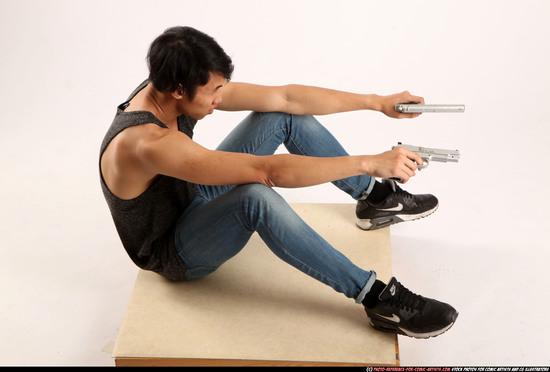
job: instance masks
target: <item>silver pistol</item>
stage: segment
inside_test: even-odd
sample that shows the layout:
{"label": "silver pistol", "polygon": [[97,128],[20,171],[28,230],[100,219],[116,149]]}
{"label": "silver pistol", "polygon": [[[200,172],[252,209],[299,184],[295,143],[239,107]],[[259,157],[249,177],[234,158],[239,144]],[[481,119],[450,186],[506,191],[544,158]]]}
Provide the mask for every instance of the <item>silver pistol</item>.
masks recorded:
{"label": "silver pistol", "polygon": [[406,113],[463,113],[465,110],[465,105],[461,104],[427,104],[405,103],[401,103],[394,106],[395,110],[399,112]]}
{"label": "silver pistol", "polygon": [[[403,144],[399,141],[397,145],[392,147],[392,150],[398,147],[402,147],[411,151],[418,153],[421,157],[423,161],[423,165],[418,165],[418,169],[423,169],[427,167],[431,161],[446,162],[458,162],[460,158],[460,154],[458,150],[452,150],[431,148],[409,145]],[[392,178],[398,181],[402,181],[401,179],[397,178]]]}
{"label": "silver pistol", "polygon": [[402,147],[411,151],[415,152],[419,154],[423,160],[424,164],[418,166],[419,170],[427,167],[431,161],[446,162],[458,162],[460,158],[460,154],[458,150],[452,150],[432,148],[423,147],[404,144],[400,142],[396,145],[391,148]]}

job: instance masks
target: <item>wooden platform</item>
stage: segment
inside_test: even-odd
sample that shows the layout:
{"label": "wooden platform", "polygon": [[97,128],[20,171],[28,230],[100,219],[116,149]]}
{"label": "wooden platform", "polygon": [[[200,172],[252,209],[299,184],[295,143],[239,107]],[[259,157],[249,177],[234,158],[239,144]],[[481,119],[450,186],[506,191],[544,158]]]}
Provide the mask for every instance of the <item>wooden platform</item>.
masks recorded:
{"label": "wooden platform", "polygon": [[[144,271],[139,272],[113,353],[117,366],[177,366],[316,366],[399,365],[398,344],[396,335],[379,332],[372,328],[362,306],[281,261],[268,248],[255,233],[243,251],[208,277],[195,281],[179,283],[170,282],[156,274]],[[355,204],[292,204],[293,208],[321,235],[360,267],[376,270],[378,279],[386,281],[391,277],[391,262],[389,228],[368,232],[355,227]]]}

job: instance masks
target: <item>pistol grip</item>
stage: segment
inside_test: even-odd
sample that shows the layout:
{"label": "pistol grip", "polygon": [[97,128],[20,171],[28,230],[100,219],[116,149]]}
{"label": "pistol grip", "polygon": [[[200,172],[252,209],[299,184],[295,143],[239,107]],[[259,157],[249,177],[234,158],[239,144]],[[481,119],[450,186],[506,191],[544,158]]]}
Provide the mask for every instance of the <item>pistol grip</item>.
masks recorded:
{"label": "pistol grip", "polygon": [[[421,165],[417,164],[417,168],[420,169],[424,169],[428,167],[430,160],[430,158],[428,157],[423,157],[422,160],[423,160],[423,164]],[[397,182],[402,182],[402,179],[399,177],[390,177],[391,180],[395,180]]]}

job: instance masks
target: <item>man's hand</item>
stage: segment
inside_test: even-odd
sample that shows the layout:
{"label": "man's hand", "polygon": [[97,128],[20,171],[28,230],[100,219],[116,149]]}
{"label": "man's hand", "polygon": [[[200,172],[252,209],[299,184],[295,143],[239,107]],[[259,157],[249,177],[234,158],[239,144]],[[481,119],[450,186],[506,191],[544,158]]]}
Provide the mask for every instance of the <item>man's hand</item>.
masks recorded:
{"label": "man's hand", "polygon": [[401,183],[406,183],[410,178],[414,176],[418,166],[423,164],[423,161],[419,154],[401,147],[397,147],[391,150],[378,155],[369,156],[369,171],[366,173],[374,177],[383,178],[397,178],[402,180]]}
{"label": "man's hand", "polygon": [[420,115],[420,113],[406,114],[408,113],[401,113],[395,110],[395,105],[401,103],[417,103],[424,104],[424,98],[412,95],[407,91],[401,93],[385,96],[380,97],[380,102],[381,106],[380,111],[389,117],[394,118],[414,118]]}

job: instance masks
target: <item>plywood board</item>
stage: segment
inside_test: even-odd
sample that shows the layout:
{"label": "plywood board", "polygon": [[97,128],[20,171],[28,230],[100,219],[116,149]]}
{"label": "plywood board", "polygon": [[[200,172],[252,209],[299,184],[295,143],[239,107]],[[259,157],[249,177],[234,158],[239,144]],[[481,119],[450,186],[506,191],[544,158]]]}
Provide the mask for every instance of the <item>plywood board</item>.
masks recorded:
{"label": "plywood board", "polygon": [[[223,364],[258,365],[334,363],[339,364],[396,364],[396,336],[372,329],[362,306],[280,260],[270,251],[256,233],[245,248],[211,275],[195,281],[176,283],[168,281],[153,272],[140,271],[119,334],[113,353],[118,365],[129,364],[173,364],[216,365]],[[366,232],[355,226],[355,204],[291,204],[297,213],[330,243],[362,268],[375,270],[381,280],[387,281],[391,276],[391,261],[389,228]]]}

